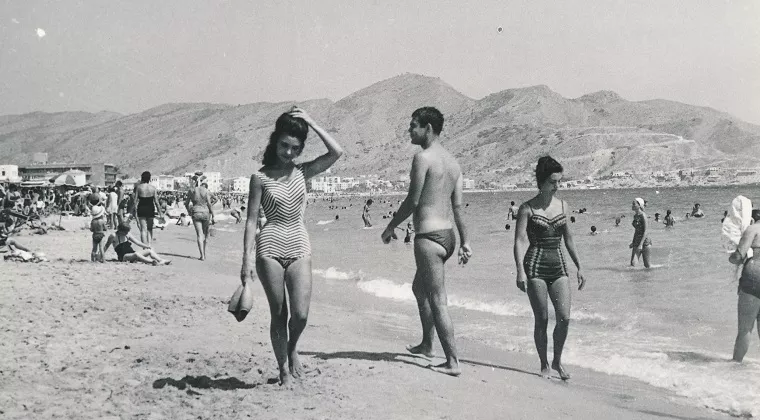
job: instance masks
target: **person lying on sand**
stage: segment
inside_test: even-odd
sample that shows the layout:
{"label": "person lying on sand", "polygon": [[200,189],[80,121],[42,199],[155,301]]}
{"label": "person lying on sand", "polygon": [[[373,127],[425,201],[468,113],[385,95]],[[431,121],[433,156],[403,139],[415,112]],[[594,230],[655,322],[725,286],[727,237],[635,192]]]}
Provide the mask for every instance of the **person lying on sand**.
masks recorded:
{"label": "person lying on sand", "polygon": [[[113,245],[119,261],[124,261],[133,262],[138,261],[155,265],[168,265],[172,261],[163,259],[147,245],[139,241],[129,234],[130,225],[125,222],[120,224],[116,231],[110,235],[107,241],[103,252],[105,254],[111,245]],[[134,244],[143,248],[141,251],[135,251],[130,244]]]}

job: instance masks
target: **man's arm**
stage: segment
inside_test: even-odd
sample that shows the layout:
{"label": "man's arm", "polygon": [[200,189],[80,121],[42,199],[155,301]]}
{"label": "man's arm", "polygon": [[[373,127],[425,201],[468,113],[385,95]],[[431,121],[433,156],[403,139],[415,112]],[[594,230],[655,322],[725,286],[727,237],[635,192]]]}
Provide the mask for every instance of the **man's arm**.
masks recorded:
{"label": "man's arm", "polygon": [[[420,198],[425,181],[428,164],[424,159],[420,153],[414,155],[410,177],[410,185],[408,193],[405,199],[400,206],[396,214],[389,223],[383,234],[383,238],[387,232],[392,233],[396,227],[414,213],[419,203]],[[388,238],[390,239],[390,234]]]}
{"label": "man's arm", "polygon": [[456,182],[454,190],[451,195],[451,205],[454,218],[459,234],[460,240],[460,244],[459,259],[462,264],[466,264],[472,256],[472,251],[467,239],[468,237],[467,230],[461,216],[461,208],[463,193],[462,194],[463,186],[463,178],[461,172]]}

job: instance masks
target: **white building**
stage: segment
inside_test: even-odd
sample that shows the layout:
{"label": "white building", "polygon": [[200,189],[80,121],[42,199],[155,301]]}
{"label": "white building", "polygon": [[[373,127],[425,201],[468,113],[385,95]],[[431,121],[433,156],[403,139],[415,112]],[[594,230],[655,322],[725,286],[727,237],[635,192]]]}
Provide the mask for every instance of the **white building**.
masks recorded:
{"label": "white building", "polygon": [[165,175],[161,174],[159,175],[152,175],[150,182],[150,184],[157,188],[158,190],[163,191],[174,191],[174,177],[170,175]]}
{"label": "white building", "polygon": [[340,177],[336,177],[330,176],[326,177],[322,176],[320,177],[315,177],[311,179],[311,189],[314,191],[320,191],[326,193],[334,193],[342,190],[343,188]]}
{"label": "white building", "polygon": [[463,181],[463,189],[474,189],[475,187],[475,180],[467,178],[464,178]]}
{"label": "white building", "polygon": [[206,180],[208,184],[208,190],[211,192],[217,192],[221,191],[221,172],[204,172],[204,174],[207,178]]}
{"label": "white building", "polygon": [[19,175],[19,170],[17,165],[0,165],[0,182],[21,182],[21,178]]}
{"label": "white building", "polygon": [[249,191],[250,179],[245,177],[237,177],[233,179],[233,191],[236,192],[241,193],[245,193]]}

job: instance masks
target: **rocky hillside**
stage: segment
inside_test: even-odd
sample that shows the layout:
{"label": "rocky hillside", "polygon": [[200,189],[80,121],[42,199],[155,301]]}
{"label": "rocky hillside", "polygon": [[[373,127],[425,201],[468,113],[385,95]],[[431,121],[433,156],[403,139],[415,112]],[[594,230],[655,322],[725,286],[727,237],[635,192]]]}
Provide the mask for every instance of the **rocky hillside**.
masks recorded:
{"label": "rocky hillside", "polygon": [[[442,140],[459,158],[467,175],[476,179],[514,183],[530,179],[531,168],[537,157],[549,152],[565,164],[569,177],[602,176],[615,171],[653,171],[713,165],[730,166],[760,166],[760,128],[715,110],[663,100],[630,102],[607,90],[570,100],[543,86],[509,89],[476,100],[466,97],[439,79],[407,73],[372,85],[335,102],[325,99],[296,103],[307,110],[346,147],[346,156],[337,164],[336,173],[347,175],[375,173],[394,179],[407,174],[413,148],[406,132],[411,112],[419,106],[434,105],[447,116]],[[130,176],[146,170],[173,174],[192,170],[220,170],[224,176],[247,175],[257,168],[275,119],[294,103],[282,103],[258,103],[236,106],[220,104],[167,104],[132,115],[75,112],[39,113],[0,117],[0,163],[29,163],[33,152],[48,152],[51,161],[104,161],[116,164]],[[318,138],[311,133],[304,158],[310,158],[323,151]]]}

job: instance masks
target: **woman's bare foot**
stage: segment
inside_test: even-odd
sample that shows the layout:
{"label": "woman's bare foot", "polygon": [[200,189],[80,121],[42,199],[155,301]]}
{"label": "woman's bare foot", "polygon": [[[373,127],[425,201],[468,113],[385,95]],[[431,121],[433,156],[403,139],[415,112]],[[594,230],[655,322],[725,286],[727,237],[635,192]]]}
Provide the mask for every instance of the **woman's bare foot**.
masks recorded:
{"label": "woman's bare foot", "polygon": [[303,367],[300,362],[299,356],[296,350],[290,354],[288,359],[289,367],[289,371],[290,375],[294,378],[301,378],[304,373]]}
{"label": "woman's bare foot", "polygon": [[548,363],[546,364],[542,364],[540,371],[540,376],[545,379],[549,379],[551,375],[551,371],[549,366]]}
{"label": "woman's bare foot", "polygon": [[434,358],[434,353],[432,352],[432,348],[422,345],[424,344],[420,344],[416,346],[408,345],[406,346],[406,350],[412,354],[418,355],[422,355],[428,358]]}
{"label": "woman's bare foot", "polygon": [[287,387],[291,386],[292,378],[288,370],[283,368],[284,369],[280,369],[279,385],[282,386]]}
{"label": "woman's bare foot", "polygon": [[559,374],[561,379],[565,381],[570,379],[571,375],[567,372],[566,372],[561,364],[553,361],[552,365],[552,369],[556,370]]}
{"label": "woman's bare foot", "polygon": [[436,366],[431,365],[427,366],[433,371],[445,374],[452,376],[458,376],[461,374],[461,370],[458,364],[452,365],[447,362]]}

